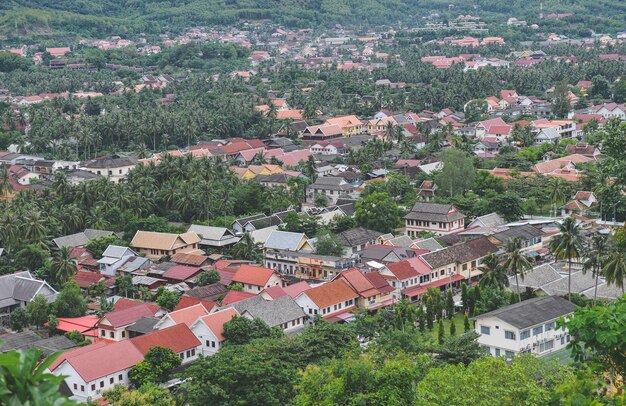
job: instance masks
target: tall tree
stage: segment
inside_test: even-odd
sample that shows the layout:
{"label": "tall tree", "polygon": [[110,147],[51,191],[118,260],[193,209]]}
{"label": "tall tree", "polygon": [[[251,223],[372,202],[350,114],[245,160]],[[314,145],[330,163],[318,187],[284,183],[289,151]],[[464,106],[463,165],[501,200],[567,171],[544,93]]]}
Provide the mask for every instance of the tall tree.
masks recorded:
{"label": "tall tree", "polygon": [[517,237],[505,243],[505,255],[506,261],[503,267],[514,274],[515,278],[518,297],[518,300],[521,301],[521,294],[519,286],[519,277],[523,280],[525,271],[533,270],[532,259],[522,252],[522,243],[521,238]]}
{"label": "tall tree", "polygon": [[572,259],[579,258],[582,250],[582,238],[579,226],[576,224],[576,220],[571,217],[567,217],[559,226],[559,234],[555,235],[550,241],[549,245],[550,249],[557,260],[567,260],[568,264],[568,298],[571,302],[571,275]]}
{"label": "tall tree", "polygon": [[591,271],[595,281],[594,286],[594,296],[593,303],[595,304],[597,297],[597,289],[600,275],[602,274],[604,267],[607,261],[607,250],[606,237],[598,233],[593,235],[586,245],[584,252],[585,259],[583,265],[583,273]]}
{"label": "tall tree", "polygon": [[55,281],[60,287],[75,275],[77,271],[76,259],[71,256],[71,249],[68,247],[63,247],[54,254],[51,264],[51,271]]}
{"label": "tall tree", "polygon": [[556,84],[554,91],[552,99],[552,114],[559,118],[565,118],[568,114],[571,109],[571,102],[569,98],[569,90],[567,81],[564,80]]}
{"label": "tall tree", "polygon": [[475,172],[472,158],[467,155],[463,151],[456,149],[447,149],[441,153],[439,157],[443,164],[443,168],[435,177],[435,182],[438,186],[438,190],[443,194],[450,197],[462,194],[471,188],[474,183]]}
{"label": "tall tree", "polygon": [[504,271],[504,267],[499,264],[499,258],[493,253],[487,256],[483,259],[481,264],[478,268],[482,273],[479,283],[480,287],[493,287],[497,289],[502,290],[509,285],[509,281]]}

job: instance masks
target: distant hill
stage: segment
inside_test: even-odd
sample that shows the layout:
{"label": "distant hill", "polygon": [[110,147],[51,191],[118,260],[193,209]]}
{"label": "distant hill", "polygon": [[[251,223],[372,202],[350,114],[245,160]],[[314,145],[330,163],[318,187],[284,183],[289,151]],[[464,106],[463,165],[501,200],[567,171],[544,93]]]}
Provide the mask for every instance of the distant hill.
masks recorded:
{"label": "distant hill", "polygon": [[[195,25],[228,24],[244,19],[252,20],[269,19],[289,27],[311,27],[341,25],[356,27],[395,24],[399,22],[415,25],[432,12],[436,12],[445,17],[454,17],[460,14],[471,14],[503,22],[510,17],[538,20],[540,0],[289,0],[52,0],[2,0],[0,4],[0,29],[4,35],[64,35],[99,36],[114,33],[161,32],[165,29],[176,31]],[[626,3],[622,0],[544,0],[544,13],[574,13],[572,19],[577,23],[586,24],[588,20],[593,27],[607,26],[609,30],[626,26]]]}

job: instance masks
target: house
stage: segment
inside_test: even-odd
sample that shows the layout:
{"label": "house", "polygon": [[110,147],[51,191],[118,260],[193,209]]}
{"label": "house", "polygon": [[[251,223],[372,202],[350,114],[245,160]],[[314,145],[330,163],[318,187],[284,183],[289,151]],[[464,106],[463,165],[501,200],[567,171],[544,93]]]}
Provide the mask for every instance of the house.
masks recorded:
{"label": "house", "polygon": [[[339,273],[333,280],[342,280],[350,286],[359,296],[356,302],[356,306],[361,309],[370,310],[375,310],[396,303],[392,295],[393,289],[391,285],[378,273],[373,273],[369,278],[366,273],[362,273],[358,268],[353,268]],[[375,280],[380,289],[376,287],[372,280]]]}
{"label": "house", "polygon": [[223,335],[224,329],[224,324],[231,320],[233,317],[240,316],[236,309],[231,307],[214,312],[200,318],[191,326],[191,330],[201,343],[199,352],[204,356],[212,355],[219,351],[223,345],[225,338]]}
{"label": "house", "polygon": [[566,317],[572,314],[576,308],[574,304],[559,296],[545,296],[527,300],[486,313],[475,317],[475,331],[480,335],[478,339],[479,344],[494,356],[504,356],[508,358],[521,353],[530,353],[541,356],[563,348],[570,342],[569,332],[565,329],[557,328],[556,321],[562,317]]}
{"label": "house", "polygon": [[137,253],[130,248],[122,246],[113,245],[109,245],[103,253],[101,258],[97,261],[101,275],[115,276],[119,268],[132,258],[138,257]]}
{"label": "house", "polygon": [[305,291],[301,293],[296,297],[296,301],[308,316],[312,318],[316,316],[320,316],[329,321],[346,321],[354,318],[349,312],[355,309],[359,295],[343,280],[334,280]]}
{"label": "house", "polygon": [[198,225],[193,224],[188,228],[187,232],[196,233],[201,239],[199,246],[206,248],[219,248],[231,246],[237,243],[241,238],[234,235],[232,231],[223,227],[218,227]]}
{"label": "house", "polygon": [[142,317],[153,317],[161,311],[158,306],[139,302],[135,302],[132,306],[124,308],[107,313],[97,322],[98,337],[113,341],[120,341],[129,338],[126,329],[129,326],[133,324]]}
{"label": "house", "polygon": [[269,287],[277,285],[278,286],[284,286],[283,280],[279,273],[269,268],[245,264],[240,266],[233,277],[232,283],[241,283],[243,286],[243,291],[248,293],[257,294],[262,290]]}
{"label": "house", "polygon": [[506,224],[506,222],[499,214],[495,213],[491,213],[486,215],[480,216],[478,217],[469,224],[467,228],[469,229],[474,228],[487,228],[494,229],[502,226]]}
{"label": "house", "polygon": [[427,287],[441,287],[447,284],[458,284],[460,280],[475,278],[481,275],[482,272],[477,269],[483,258],[490,254],[498,251],[498,247],[487,237],[476,238],[432,252],[420,255],[422,261],[428,265],[432,270],[429,278],[431,282]]}
{"label": "house", "polygon": [[334,177],[318,177],[315,182],[306,187],[306,200],[310,203],[315,203],[316,198],[321,195],[326,197],[330,205],[335,205],[342,194],[343,195],[350,195],[354,193],[355,187],[351,184],[347,182],[342,178]]}
{"label": "house", "polygon": [[98,335],[96,325],[99,320],[97,316],[87,315],[82,317],[70,318],[65,318],[61,317],[57,318],[58,322],[55,330],[65,333],[73,331],[77,331],[90,340],[94,340]]}
{"label": "house", "polygon": [[284,296],[274,299],[268,300],[259,295],[233,303],[228,306],[233,308],[243,317],[251,319],[260,319],[266,323],[270,328],[279,328],[286,334],[293,333],[304,328],[305,324],[306,315],[302,309],[291,296]]}
{"label": "house", "polygon": [[335,125],[341,128],[343,136],[347,137],[360,134],[363,130],[365,123],[353,115],[347,115],[338,117],[330,118],[326,120],[325,125]]}
{"label": "house", "polygon": [[570,202],[560,207],[562,217],[563,216],[567,216],[573,213],[584,216],[588,213],[593,206],[596,206],[598,201],[593,192],[587,191],[577,191]]}
{"label": "house", "polygon": [[308,141],[322,141],[340,137],[343,135],[343,129],[338,125],[321,125],[319,126],[314,126],[306,127],[302,133],[301,138]]}
{"label": "house", "polygon": [[266,255],[276,251],[284,251],[301,252],[299,251],[309,252],[313,250],[313,249],[307,237],[304,233],[299,233],[275,230],[270,233],[270,234],[264,244],[264,251]]}
{"label": "house", "polygon": [[281,250],[277,250],[265,253],[265,265],[269,268],[274,269],[284,275],[304,279],[327,280],[335,275],[339,270],[351,268],[355,263],[354,259],[334,256],[320,255],[308,252]]}
{"label": "house", "polygon": [[192,298],[205,300],[214,302],[221,298],[229,291],[225,285],[231,283],[226,281],[222,277],[219,283],[197,287],[191,289],[184,293],[183,297],[188,296]]}
{"label": "house", "polygon": [[521,241],[522,248],[527,248],[541,243],[543,235],[543,233],[540,229],[529,224],[525,224],[517,226],[510,227],[495,233],[488,237],[496,246],[504,246],[507,242],[517,238]]}
{"label": "house", "polygon": [[171,256],[179,252],[197,254],[204,254],[198,247],[201,240],[195,232],[188,232],[181,234],[166,233],[143,231],[137,231],[130,244],[131,247],[136,249],[139,254],[144,254],[147,258],[157,261],[166,256]]}
{"label": "house", "polygon": [[177,264],[168,269],[162,274],[162,278],[166,279],[170,283],[174,284],[187,281],[197,276],[204,271],[202,268],[198,267]]}
{"label": "house", "polygon": [[412,248],[387,245],[376,245],[368,245],[360,254],[360,260],[363,262],[374,261],[382,264],[401,261],[415,256],[415,252]]}
{"label": "house", "polygon": [[425,180],[420,185],[417,189],[417,194],[419,198],[427,202],[434,198],[435,193],[438,187],[433,181]]}
{"label": "house", "polygon": [[131,157],[122,157],[118,155],[113,155],[113,156],[97,158],[82,163],[78,169],[87,171],[97,175],[100,175],[106,177],[110,180],[115,183],[123,182],[128,174],[138,163],[138,159]]}
{"label": "house", "polygon": [[[247,232],[252,234],[254,237],[254,232],[267,229],[267,233],[264,237],[266,240],[272,230],[276,229],[279,225],[283,224],[283,218],[287,216],[290,212],[294,212],[294,210],[287,210],[282,212],[278,212],[268,216],[261,214],[251,216],[237,219],[233,222],[231,227],[235,235],[239,236]],[[265,243],[265,240],[261,241]]]}
{"label": "house", "polygon": [[5,330],[1,330],[2,334],[1,335],[2,341],[0,344],[0,351],[1,353],[17,350],[38,349],[43,355],[48,356],[60,351],[65,351],[70,349],[76,347],[76,344],[63,335],[59,336],[52,336],[48,338],[42,338],[33,331],[25,331],[8,334],[4,334]]}
{"label": "house", "polygon": [[178,253],[173,255],[170,259],[171,262],[179,264],[200,267],[210,265],[214,261],[208,256],[183,253]]}
{"label": "house", "polygon": [[36,296],[41,295],[50,303],[55,302],[58,292],[45,281],[34,278],[28,271],[24,271],[0,276],[0,313],[9,313],[19,307],[23,307],[33,300]]}
{"label": "house", "polygon": [[346,256],[355,258],[368,246],[376,243],[377,238],[383,234],[374,230],[370,230],[360,227],[352,229],[346,230],[338,234],[337,233],[337,238],[345,248]]}
{"label": "house", "polygon": [[186,325],[182,324],[133,338],[109,344],[101,341],[63,353],[48,367],[49,371],[57,376],[64,376],[65,384],[72,394],[71,398],[83,402],[101,397],[102,392],[112,388],[116,385],[129,385],[129,372],[134,366],[143,360],[146,353],[152,348],[159,346],[171,349],[181,357],[183,364],[195,360],[200,343]]}
{"label": "house", "polygon": [[182,323],[190,327],[200,318],[210,313],[202,304],[196,304],[189,307],[173,311],[166,314],[154,325],[154,330],[160,330]]}
{"label": "house", "polygon": [[416,293],[411,292],[413,288],[430,282],[430,274],[432,270],[422,258],[418,257],[414,257],[409,259],[388,264],[380,269],[380,274],[392,288],[392,298],[399,299],[406,297],[411,301],[416,301],[420,295],[426,291],[423,287]]}
{"label": "house", "polygon": [[289,296],[294,299],[302,292],[307,290],[311,288],[311,286],[308,282],[304,281],[300,281],[290,285],[282,287],[278,286],[273,286],[264,290],[258,295],[267,300],[273,300],[285,296]]}
{"label": "house", "polygon": [[578,154],[585,156],[589,158],[595,158],[599,157],[600,153],[599,149],[592,145],[584,143],[580,143],[573,145],[566,145],[566,151],[568,155]]}
{"label": "house", "polygon": [[464,220],[466,216],[458,211],[453,205],[447,204],[442,204],[418,202],[404,218],[406,226],[406,233],[409,237],[413,238],[417,237],[419,232],[425,231],[429,232],[433,232],[439,235],[443,235],[453,233],[464,229]]}
{"label": "house", "polygon": [[82,247],[88,244],[92,240],[104,236],[110,236],[114,234],[112,231],[99,230],[91,229],[86,229],[82,232],[56,238],[52,240],[56,247],[61,248],[67,247],[69,248]]}

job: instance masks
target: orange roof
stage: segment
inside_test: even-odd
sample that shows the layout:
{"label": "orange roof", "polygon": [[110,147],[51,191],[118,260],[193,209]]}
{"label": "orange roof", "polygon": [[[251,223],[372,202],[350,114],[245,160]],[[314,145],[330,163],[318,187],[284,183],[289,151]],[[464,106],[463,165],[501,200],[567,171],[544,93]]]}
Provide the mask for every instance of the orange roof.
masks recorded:
{"label": "orange roof", "polygon": [[200,346],[202,344],[191,331],[187,325],[183,324],[177,324],[177,325],[143,335],[130,339],[133,345],[144,355],[152,348],[159,346],[168,348],[177,353]]}
{"label": "orange roof", "polygon": [[380,294],[380,293],[368,279],[356,268],[352,268],[341,272],[335,277],[335,279],[344,278],[353,289],[361,296],[365,298],[371,297]]}
{"label": "orange roof", "polygon": [[211,330],[218,340],[222,341],[225,339],[223,335],[224,330],[223,325],[227,322],[231,320],[235,316],[240,316],[236,309],[232,308],[228,308],[203,317],[201,319],[204,324]]}
{"label": "orange roof", "polygon": [[235,274],[232,281],[237,282],[259,286],[265,286],[273,274],[277,273],[272,269],[260,266],[255,266],[246,264],[242,264],[239,268]]}
{"label": "orange roof", "polygon": [[229,290],[222,300],[221,305],[222,306],[224,306],[238,302],[249,298],[254,296],[256,296],[252,293],[241,291]]}
{"label": "orange roof", "polygon": [[306,295],[321,309],[325,308],[338,303],[351,299],[357,298],[358,294],[345,282],[342,280],[335,280],[302,292]]}
{"label": "orange roof", "polygon": [[198,304],[202,305],[208,312],[215,306],[215,302],[208,300],[182,295],[177,305],[174,309],[176,311],[188,308]]}
{"label": "orange roof", "polygon": [[166,315],[170,318],[177,324],[185,324],[190,327],[197,319],[203,316],[208,314],[207,309],[201,304],[195,304],[195,305],[171,312]]}
{"label": "orange roof", "polygon": [[281,110],[276,112],[276,118],[279,119],[288,119],[299,120],[303,119],[302,112],[303,114],[303,110]]}
{"label": "orange roof", "polygon": [[94,328],[99,319],[97,316],[82,316],[84,317],[70,318],[58,318],[58,324],[56,329],[64,332],[77,331],[81,333],[86,336],[90,336],[97,337],[97,330]]}
{"label": "orange roof", "polygon": [[354,115],[349,115],[347,116],[342,116],[338,117],[330,118],[326,120],[325,124],[332,125],[337,125],[342,128],[357,126],[363,125],[363,122]]}

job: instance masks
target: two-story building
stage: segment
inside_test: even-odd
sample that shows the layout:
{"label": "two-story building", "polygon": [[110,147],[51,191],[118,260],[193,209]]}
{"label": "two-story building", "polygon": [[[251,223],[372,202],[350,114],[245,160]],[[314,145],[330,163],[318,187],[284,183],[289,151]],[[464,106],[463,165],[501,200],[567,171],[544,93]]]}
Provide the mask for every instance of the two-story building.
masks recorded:
{"label": "two-story building", "polygon": [[556,323],[558,319],[572,314],[576,308],[574,304],[559,296],[545,296],[527,300],[486,313],[475,317],[475,331],[479,334],[478,343],[494,356],[505,356],[510,359],[513,355],[524,353],[530,353],[542,356],[551,352],[564,348],[570,340],[569,331],[557,328]]}
{"label": "two-story building", "polygon": [[304,329],[305,325],[306,315],[301,307],[295,301],[292,297],[288,295],[269,300],[258,295],[250,298],[235,302],[228,306],[234,308],[243,317],[251,319],[257,318],[263,320],[270,328],[280,328],[286,335]]}
{"label": "two-story building", "polygon": [[98,337],[104,339],[115,341],[121,341],[130,337],[126,329],[143,317],[153,317],[160,312],[159,306],[143,303],[138,303],[136,305],[107,313],[99,320],[96,326],[98,331]]}
{"label": "two-story building", "polygon": [[466,216],[457,210],[456,206],[449,204],[442,204],[423,202],[419,202],[414,205],[409,213],[404,217],[406,230],[406,234],[412,238],[416,238],[419,232],[423,231],[432,232],[438,235],[443,235],[453,233],[464,229],[464,220]]}
{"label": "two-story building", "polygon": [[[375,310],[396,303],[392,294],[394,289],[378,273],[374,272],[368,277],[369,274],[363,273],[358,268],[353,268],[339,273],[333,280],[342,280],[348,284],[359,296],[356,301],[356,305],[359,309],[370,310]],[[379,276],[382,282],[377,283],[378,287],[371,281]]]}
{"label": "two-story building", "polygon": [[356,308],[356,303],[360,296],[343,280],[335,280],[307,290],[301,293],[296,297],[296,301],[308,316],[312,318],[319,316],[327,320],[331,319],[335,321],[340,319],[347,320],[353,317],[348,313]]}
{"label": "two-story building", "polygon": [[201,343],[199,350],[203,356],[213,355],[221,349],[225,341],[225,337],[223,336],[224,328],[224,324],[231,320],[234,316],[240,316],[236,309],[232,308],[225,308],[227,309],[220,310],[200,318],[191,326],[191,330]]}
{"label": "two-story building", "polygon": [[306,189],[306,200],[310,203],[315,203],[316,198],[321,195],[327,198],[329,205],[336,205],[341,195],[350,195],[354,193],[355,187],[344,179],[340,177],[334,177],[327,176],[323,177],[319,177],[314,183],[307,186]]}
{"label": "two-story building", "polygon": [[265,254],[265,265],[269,268],[274,269],[284,275],[294,276],[301,279],[328,280],[335,276],[340,271],[352,267],[355,263],[355,259],[332,256],[320,255],[312,253],[283,250],[276,250]]}
{"label": "two-story building", "polygon": [[137,164],[138,160],[132,157],[123,157],[116,155],[108,157],[103,157],[84,162],[79,169],[87,171],[94,174],[103,176],[116,183],[123,182],[128,174]]}
{"label": "two-story building", "polygon": [[274,270],[266,267],[243,264],[238,268],[233,277],[231,283],[241,283],[243,286],[243,291],[248,293],[257,294],[266,288],[273,286],[284,286],[285,284],[280,274]]}
{"label": "two-story building", "polygon": [[152,260],[157,261],[166,256],[172,256],[178,252],[203,255],[203,253],[198,247],[201,240],[199,236],[194,232],[188,232],[181,234],[166,233],[146,231],[137,231],[130,244],[130,245],[138,254],[143,254],[148,258]]}

